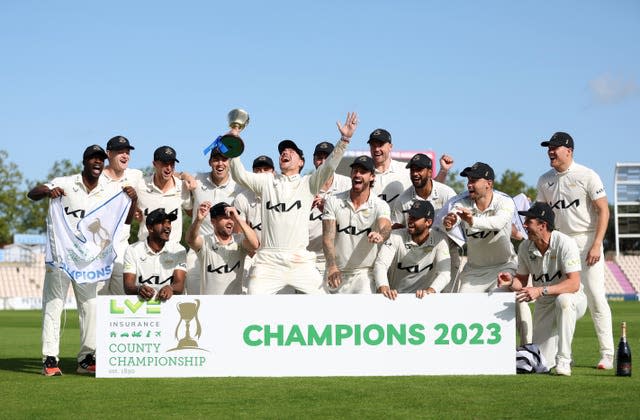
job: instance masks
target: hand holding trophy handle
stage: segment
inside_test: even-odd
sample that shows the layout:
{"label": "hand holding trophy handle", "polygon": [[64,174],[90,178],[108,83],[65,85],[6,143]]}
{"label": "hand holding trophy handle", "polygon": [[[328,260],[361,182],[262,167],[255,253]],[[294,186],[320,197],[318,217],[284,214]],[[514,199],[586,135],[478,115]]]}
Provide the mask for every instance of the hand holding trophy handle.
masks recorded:
{"label": "hand holding trophy handle", "polygon": [[207,155],[212,149],[217,148],[219,149],[223,156],[230,158],[240,156],[244,150],[244,143],[240,137],[237,134],[245,128],[249,123],[250,118],[248,113],[241,109],[233,109],[228,114],[228,123],[231,130],[229,133],[217,137],[208,147],[204,149],[203,154]]}

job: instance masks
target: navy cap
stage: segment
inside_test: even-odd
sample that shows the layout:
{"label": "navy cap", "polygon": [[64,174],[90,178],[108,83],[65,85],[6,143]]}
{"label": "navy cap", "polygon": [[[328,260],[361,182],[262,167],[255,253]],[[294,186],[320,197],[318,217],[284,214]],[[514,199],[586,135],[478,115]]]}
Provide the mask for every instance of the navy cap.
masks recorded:
{"label": "navy cap", "polygon": [[371,133],[367,142],[368,144],[372,141],[378,141],[392,143],[392,139],[390,134],[387,130],[379,128],[378,128]]}
{"label": "navy cap", "polygon": [[211,219],[212,218],[219,216],[225,216],[226,214],[225,209],[232,206],[225,202],[219,202],[212,206],[209,211]]}
{"label": "navy cap", "polygon": [[172,222],[177,219],[177,215],[173,213],[166,213],[164,208],[157,208],[149,213],[146,218],[146,225],[148,226],[163,222],[164,220],[168,220]]}
{"label": "navy cap", "polygon": [[179,162],[175,149],[169,146],[161,146],[154,151],[154,160],[158,161],[167,162]]}
{"label": "navy cap", "polygon": [[87,159],[95,156],[99,156],[103,158],[103,159],[107,159],[107,155],[103,148],[100,146],[96,144],[95,144],[86,148],[83,154],[83,160],[87,160]]}
{"label": "navy cap", "polygon": [[552,208],[549,204],[542,202],[534,202],[531,206],[528,211],[518,211],[518,214],[523,216],[528,217],[539,219],[544,221],[548,224],[551,229],[554,229],[555,223],[555,215]]}
{"label": "navy cap", "polygon": [[135,148],[131,146],[129,141],[126,137],[122,136],[115,136],[108,140],[107,145],[107,150],[121,150],[125,149],[134,150]]}
{"label": "navy cap", "polygon": [[280,142],[278,146],[278,150],[280,154],[286,149],[289,148],[294,150],[300,157],[300,158],[304,159],[304,155],[302,150],[291,140],[286,139]]}
{"label": "navy cap", "polygon": [[460,174],[462,177],[475,178],[479,179],[482,178],[489,180],[495,180],[495,174],[492,168],[488,164],[481,162],[476,162],[470,167],[466,167]]}
{"label": "navy cap", "polygon": [[410,217],[418,218],[433,219],[435,211],[433,206],[430,201],[420,200],[416,200],[406,212]]}
{"label": "navy cap", "polygon": [[375,167],[374,162],[372,158],[366,155],[364,155],[357,157],[349,166],[352,168],[356,166],[359,166],[373,173],[375,172]]}
{"label": "navy cap", "polygon": [[572,138],[568,133],[564,132],[557,132],[547,141],[541,142],[541,146],[546,147],[558,147],[562,146],[573,149],[574,147],[574,142]]}
{"label": "navy cap", "polygon": [[261,155],[254,159],[252,167],[254,169],[260,167],[268,167],[272,169],[274,169],[274,164],[271,158],[265,155]]}
{"label": "navy cap", "polygon": [[412,166],[416,166],[420,168],[426,168],[431,169],[432,167],[432,160],[426,155],[421,153],[417,153],[419,154],[414,155],[408,163],[407,162],[406,168],[410,168]]}

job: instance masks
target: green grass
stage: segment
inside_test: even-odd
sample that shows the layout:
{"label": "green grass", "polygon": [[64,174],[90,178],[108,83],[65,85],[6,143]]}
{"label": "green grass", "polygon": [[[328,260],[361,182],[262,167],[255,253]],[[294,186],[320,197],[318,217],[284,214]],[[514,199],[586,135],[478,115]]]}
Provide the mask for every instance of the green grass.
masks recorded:
{"label": "green grass", "polygon": [[[61,346],[63,376],[47,378],[40,375],[40,313],[36,311],[0,311],[0,392],[2,404],[1,418],[68,418],[74,415],[102,418],[126,418],[148,416],[159,418],[177,417],[274,418],[312,417],[319,418],[513,418],[517,417],[582,418],[640,418],[640,366],[632,378],[619,378],[611,371],[599,371],[593,368],[599,357],[591,319],[588,314],[579,321],[573,346],[575,363],[572,377],[558,377],[553,375],[393,377],[283,378],[200,378],[178,379],[98,379],[75,374],[75,356],[78,346],[78,325],[76,312],[69,310]],[[611,302],[614,319],[614,334],[618,337],[620,320],[627,321],[631,348],[638,356],[640,349],[640,302]],[[393,360],[376,360],[371,363],[393,363]]]}

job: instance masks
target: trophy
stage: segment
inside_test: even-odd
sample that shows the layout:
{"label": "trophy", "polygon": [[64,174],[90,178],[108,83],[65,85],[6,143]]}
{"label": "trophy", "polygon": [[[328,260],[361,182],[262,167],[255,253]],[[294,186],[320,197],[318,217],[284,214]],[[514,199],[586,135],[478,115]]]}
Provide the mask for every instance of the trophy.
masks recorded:
{"label": "trophy", "polygon": [[185,334],[183,338],[179,339],[177,347],[171,350],[184,349],[198,349],[198,342],[190,336],[190,323],[195,317],[196,327],[195,336],[199,338],[201,334],[201,326],[197,315],[200,304],[200,300],[195,298],[195,302],[184,302],[176,304],[181,318],[176,327],[175,338],[178,339],[178,330],[183,320],[185,323]]}
{"label": "trophy", "polygon": [[[224,157],[233,158],[241,155],[244,150],[244,143],[240,137],[230,134],[225,134],[216,138],[213,143],[208,146],[203,152],[206,155],[213,149],[217,148]],[[243,130],[249,123],[250,119],[249,114],[245,111],[241,109],[234,109],[229,112],[227,116],[229,127],[233,129]]]}

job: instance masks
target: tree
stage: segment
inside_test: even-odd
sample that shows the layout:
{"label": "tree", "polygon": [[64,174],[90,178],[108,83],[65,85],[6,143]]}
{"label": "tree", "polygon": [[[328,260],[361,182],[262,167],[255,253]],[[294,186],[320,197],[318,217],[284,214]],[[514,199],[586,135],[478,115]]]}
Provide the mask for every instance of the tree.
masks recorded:
{"label": "tree", "polygon": [[[44,233],[46,229],[46,218],[48,210],[48,200],[32,201],[27,198],[26,194],[22,194],[23,199],[21,204],[22,210],[22,215],[19,227],[21,232],[25,232]],[[82,172],[82,164],[75,164],[68,159],[63,160],[55,161],[52,167],[49,171],[45,180],[27,182],[27,192],[37,185],[45,183],[57,177],[66,176]]]}
{"label": "tree", "polygon": [[519,172],[515,172],[510,170],[506,170],[500,179],[494,183],[494,188],[499,191],[503,192],[513,197],[521,193],[523,193],[529,197],[529,199],[534,200],[537,194],[535,188],[526,185],[522,179],[523,174]]}
{"label": "tree", "polygon": [[8,161],[8,153],[4,150],[0,150],[0,179],[2,179],[0,186],[0,247],[12,242],[12,235],[16,232],[21,216],[21,208],[20,203],[24,193],[22,189],[23,181],[23,176],[15,163]]}
{"label": "tree", "polygon": [[459,173],[457,172],[449,172],[447,177],[446,184],[447,185],[453,189],[456,193],[460,193],[466,190],[465,182],[459,177]]}

